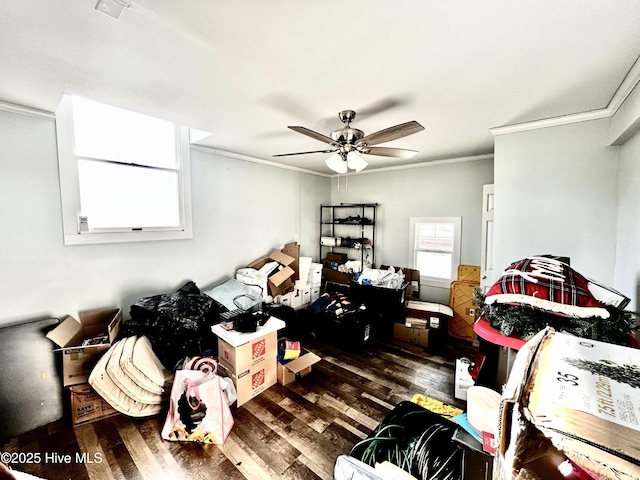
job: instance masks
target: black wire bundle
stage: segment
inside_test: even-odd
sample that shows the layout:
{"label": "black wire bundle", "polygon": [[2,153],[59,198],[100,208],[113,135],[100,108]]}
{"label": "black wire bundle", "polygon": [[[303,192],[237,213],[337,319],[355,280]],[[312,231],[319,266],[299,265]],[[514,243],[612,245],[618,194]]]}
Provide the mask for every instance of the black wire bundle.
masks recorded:
{"label": "black wire bundle", "polygon": [[[410,473],[420,480],[462,480],[462,451],[452,439],[456,428],[443,421],[434,420],[435,413],[423,411],[412,411],[402,414],[392,414],[379,425],[369,437],[357,443],[351,450],[352,456],[371,466],[387,461]],[[429,426],[425,428],[425,422],[429,422]]]}
{"label": "black wire bundle", "polygon": [[412,449],[412,460],[411,473],[418,478],[425,480],[448,480],[461,479],[461,469],[462,451],[458,446],[452,444],[453,429],[447,426],[440,424],[434,424],[426,430],[420,437],[416,439]]}

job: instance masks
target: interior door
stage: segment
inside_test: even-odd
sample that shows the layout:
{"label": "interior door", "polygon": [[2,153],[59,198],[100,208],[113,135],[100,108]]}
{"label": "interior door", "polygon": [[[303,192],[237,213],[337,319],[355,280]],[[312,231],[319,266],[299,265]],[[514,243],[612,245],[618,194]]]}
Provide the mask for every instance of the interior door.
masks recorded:
{"label": "interior door", "polygon": [[494,284],[494,252],[493,248],[494,232],[494,185],[483,185],[482,233],[481,258],[481,278],[480,287],[482,291],[486,293],[489,288]]}

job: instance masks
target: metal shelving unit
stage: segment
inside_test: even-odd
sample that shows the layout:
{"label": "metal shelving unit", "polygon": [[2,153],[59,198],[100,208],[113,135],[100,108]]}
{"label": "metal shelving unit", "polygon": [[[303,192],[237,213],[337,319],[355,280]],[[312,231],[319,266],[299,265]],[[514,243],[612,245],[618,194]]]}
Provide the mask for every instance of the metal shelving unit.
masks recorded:
{"label": "metal shelving unit", "polygon": [[[338,205],[321,205],[320,216],[321,221],[320,230],[321,234],[320,243],[320,258],[324,258],[328,252],[339,253],[346,253],[350,260],[360,260],[360,270],[369,262],[373,268],[375,264],[375,232],[377,203],[342,203]],[[353,251],[359,251],[359,255],[354,259]],[[335,239],[335,244],[330,240],[325,239]]]}

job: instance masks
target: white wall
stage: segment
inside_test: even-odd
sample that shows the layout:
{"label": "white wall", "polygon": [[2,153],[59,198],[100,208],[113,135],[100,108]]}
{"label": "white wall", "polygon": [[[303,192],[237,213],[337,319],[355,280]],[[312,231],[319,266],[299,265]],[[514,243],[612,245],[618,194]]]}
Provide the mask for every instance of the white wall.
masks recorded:
{"label": "white wall", "polygon": [[640,132],[623,145],[621,151],[619,186],[619,202],[617,234],[617,251],[616,274],[614,288],[633,299],[627,309],[634,311],[638,310],[638,299],[640,295],[640,196],[639,192],[640,186]]}
{"label": "white wall", "polygon": [[55,121],[0,111],[0,218],[3,224],[0,239],[0,325],[50,316],[75,315],[84,309],[120,305],[127,318],[130,305],[141,297],[176,290],[185,280],[194,280],[202,290],[234,274],[236,269],[294,239],[300,243],[303,255],[317,257],[319,228],[319,203],[330,203],[330,180],[323,177],[217,156],[202,150],[194,150],[192,156],[192,187],[194,238],[190,240],[99,245],[63,246],[55,132]]}
{"label": "white wall", "polygon": [[[435,163],[429,166],[349,175],[347,180],[344,176],[332,179],[331,196],[332,203],[378,203],[375,254],[377,267],[383,264],[410,267],[409,217],[432,216],[461,216],[462,222],[461,263],[472,265],[480,265],[482,185],[493,183],[493,159],[451,163]],[[449,289],[422,287],[421,296],[424,300],[447,304],[449,300]]]}
{"label": "white wall", "polygon": [[495,227],[494,236],[495,268],[498,273],[512,262],[531,255],[546,254],[569,256],[573,267],[580,273],[610,285],[614,282],[617,218],[617,194],[619,147],[608,147],[609,118],[503,135],[495,137]]}

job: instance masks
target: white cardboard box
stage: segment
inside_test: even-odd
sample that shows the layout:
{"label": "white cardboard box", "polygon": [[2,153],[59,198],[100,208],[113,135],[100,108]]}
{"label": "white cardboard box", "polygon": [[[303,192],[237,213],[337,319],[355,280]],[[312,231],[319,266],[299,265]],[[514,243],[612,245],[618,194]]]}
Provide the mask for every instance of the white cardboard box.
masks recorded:
{"label": "white cardboard box", "polygon": [[323,266],[319,263],[312,263],[310,266],[308,278],[308,282],[313,285],[313,284],[317,284],[321,283],[322,279],[322,272]]}

